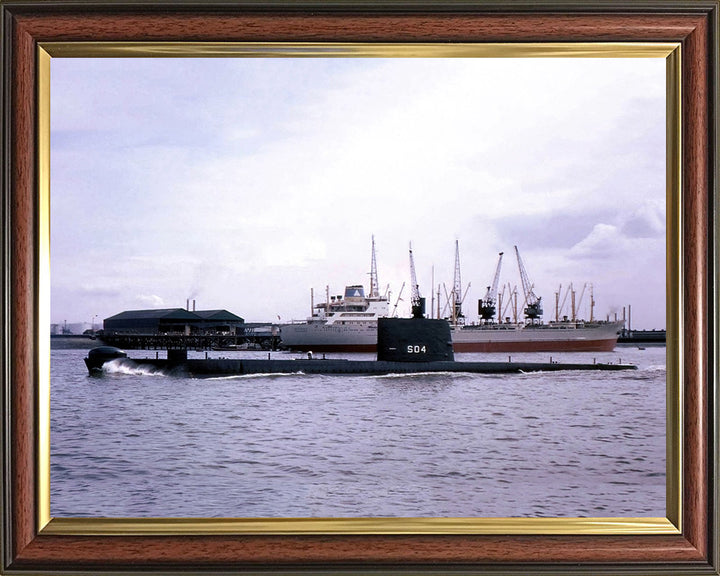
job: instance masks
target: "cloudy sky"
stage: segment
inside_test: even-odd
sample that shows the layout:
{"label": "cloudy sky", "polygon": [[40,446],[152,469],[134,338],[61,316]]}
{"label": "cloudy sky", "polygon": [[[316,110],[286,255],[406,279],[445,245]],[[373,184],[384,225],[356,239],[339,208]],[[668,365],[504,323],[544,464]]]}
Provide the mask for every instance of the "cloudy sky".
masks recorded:
{"label": "cloudy sky", "polygon": [[[453,285],[455,240],[459,241],[466,314],[476,320],[477,303],[492,280],[499,251],[505,251],[501,285],[520,286],[513,246],[518,246],[536,293],[544,298],[546,321],[554,315],[555,292],[573,283],[579,295],[585,283],[593,284],[597,316],[604,317],[632,304],[634,328],[665,328],[665,64],[663,59],[388,59],[373,58],[57,59],[52,60],[51,203],[52,322],[88,322],[131,309],[185,306],[187,298],[196,299],[198,309],[226,308],[252,322],[302,319],[310,312],[310,288],[320,300],[329,284],[331,294],[340,294],[346,284],[369,283],[371,237],[375,237],[380,286],[394,304],[407,281],[398,312],[406,315],[409,305],[408,242],[412,242],[421,293],[430,301],[430,293]],[[580,315],[588,317],[589,292],[585,292]]]}

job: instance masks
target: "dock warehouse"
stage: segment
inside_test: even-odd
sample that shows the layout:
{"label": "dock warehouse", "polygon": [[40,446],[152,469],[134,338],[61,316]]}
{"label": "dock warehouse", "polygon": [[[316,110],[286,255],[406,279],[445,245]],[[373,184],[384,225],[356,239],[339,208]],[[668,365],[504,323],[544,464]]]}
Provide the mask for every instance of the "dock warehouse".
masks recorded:
{"label": "dock warehouse", "polygon": [[125,311],[105,319],[103,323],[104,334],[170,334],[217,333],[242,334],[244,330],[244,319],[226,310],[189,311],[182,308],[158,309]]}

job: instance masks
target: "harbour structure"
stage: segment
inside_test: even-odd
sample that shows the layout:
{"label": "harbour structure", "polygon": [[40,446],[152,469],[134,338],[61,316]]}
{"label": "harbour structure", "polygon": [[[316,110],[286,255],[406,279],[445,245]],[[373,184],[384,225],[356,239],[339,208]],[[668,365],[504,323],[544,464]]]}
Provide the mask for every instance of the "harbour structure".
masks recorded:
{"label": "harbour structure", "polygon": [[666,330],[658,329],[649,330],[623,329],[618,338],[618,343],[623,344],[649,344],[666,345]]}
{"label": "harbour structure", "polygon": [[186,309],[182,308],[150,309],[125,311],[105,319],[103,323],[103,330],[97,335],[100,340],[109,345],[130,349],[167,349],[172,350],[203,349],[232,349],[244,346],[255,345],[270,349],[277,345],[277,328],[270,325],[247,325],[243,318],[224,309],[206,310],[190,310],[189,304]]}
{"label": "harbour structure", "polygon": [[105,335],[115,333],[119,334],[144,333],[179,333],[188,335],[194,332],[210,332],[235,333],[242,332],[244,325],[244,319],[226,310],[204,310],[198,311],[179,308],[152,309],[124,311],[105,319],[103,323],[103,331]]}
{"label": "harbour structure", "polygon": [[618,344],[631,345],[645,344],[656,345],[666,345],[666,330],[662,329],[654,329],[650,330],[633,328],[632,321],[632,306],[628,304],[627,309],[623,306],[622,313],[623,327],[618,338]]}

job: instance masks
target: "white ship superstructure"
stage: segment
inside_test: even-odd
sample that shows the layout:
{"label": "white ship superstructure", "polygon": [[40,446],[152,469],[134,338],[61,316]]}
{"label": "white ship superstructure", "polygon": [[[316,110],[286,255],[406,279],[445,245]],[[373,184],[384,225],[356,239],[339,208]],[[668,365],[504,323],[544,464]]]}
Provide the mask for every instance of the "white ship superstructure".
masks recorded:
{"label": "white ship superstructure", "polygon": [[304,321],[282,325],[279,330],[283,347],[304,351],[340,351],[375,352],[377,340],[377,324],[378,318],[389,316],[389,306],[387,297],[379,295],[374,239],[373,237],[370,279],[370,293],[366,295],[363,286],[358,284],[346,286],[343,295],[331,296],[327,287],[325,302],[312,305],[312,315]]}

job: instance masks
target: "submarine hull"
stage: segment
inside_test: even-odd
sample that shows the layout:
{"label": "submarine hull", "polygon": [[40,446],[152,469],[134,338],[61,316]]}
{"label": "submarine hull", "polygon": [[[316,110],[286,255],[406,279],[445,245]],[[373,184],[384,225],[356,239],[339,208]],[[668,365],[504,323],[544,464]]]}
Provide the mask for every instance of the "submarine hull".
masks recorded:
{"label": "submarine hull", "polygon": [[[518,362],[466,362],[444,361],[423,362],[365,361],[337,359],[194,359],[179,362],[165,359],[135,359],[123,358],[114,360],[129,368],[160,370],[172,374],[196,376],[205,376],[290,373],[338,375],[372,375],[453,372],[484,373],[518,373],[538,371],[597,370],[619,370],[636,369],[635,365],[621,364],[582,364]],[[102,365],[88,367],[91,373],[102,371]]]}

